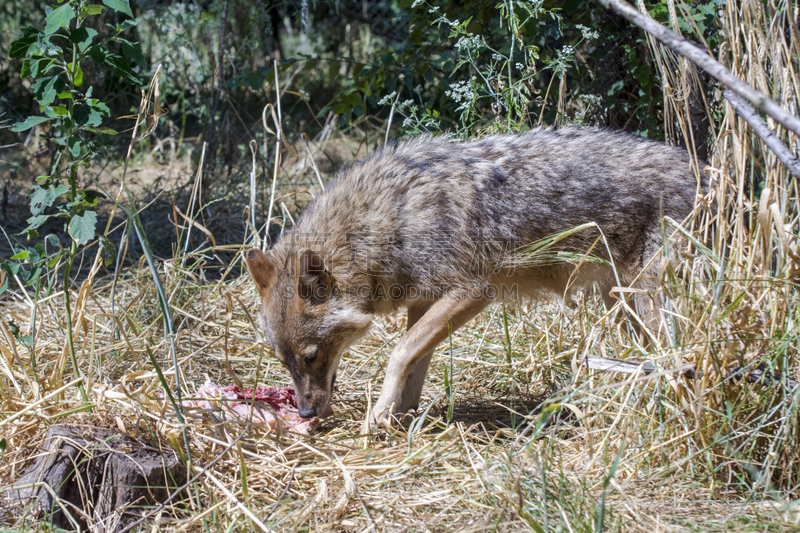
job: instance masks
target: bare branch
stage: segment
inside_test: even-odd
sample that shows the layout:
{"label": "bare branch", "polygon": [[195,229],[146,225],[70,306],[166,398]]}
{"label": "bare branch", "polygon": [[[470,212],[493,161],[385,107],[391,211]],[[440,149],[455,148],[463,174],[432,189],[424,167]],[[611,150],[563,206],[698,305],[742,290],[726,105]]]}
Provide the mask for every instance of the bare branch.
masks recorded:
{"label": "bare branch", "polygon": [[635,25],[646,31],[669,48],[692,61],[699,67],[710,75],[746,100],[760,112],[769,116],[789,130],[800,137],[800,119],[790,114],[779,105],[740,79],[729,70],[707,53],[705,49],[697,44],[686,39],[665,27],[650,17],[641,13],[629,4],[623,0],[596,0],[604,7],[620,15]]}
{"label": "bare branch", "polygon": [[767,124],[755,110],[741,97],[730,90],[726,90],[724,96],[732,106],[740,117],[746,121],[754,131],[773,152],[786,167],[793,176],[800,178],[800,162],[796,156],[783,144],[774,131],[769,128]]}

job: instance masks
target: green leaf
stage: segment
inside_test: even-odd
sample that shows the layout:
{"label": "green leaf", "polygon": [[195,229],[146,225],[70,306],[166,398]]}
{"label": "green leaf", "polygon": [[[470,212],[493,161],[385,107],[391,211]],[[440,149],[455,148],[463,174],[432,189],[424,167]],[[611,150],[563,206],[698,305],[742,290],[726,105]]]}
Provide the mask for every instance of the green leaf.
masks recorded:
{"label": "green leaf", "polygon": [[80,105],[74,112],[74,119],[76,124],[80,126],[93,127],[97,127],[101,125],[104,118],[108,116],[108,112],[106,110],[98,109],[97,106],[85,105]]}
{"label": "green leaf", "polygon": [[95,212],[91,211],[87,211],[82,215],[74,216],[70,222],[68,228],[69,233],[76,242],[80,246],[89,242],[95,237],[95,229],[97,221],[97,216]]}
{"label": "green leaf", "polygon": [[32,71],[31,67],[31,63],[34,62],[36,63],[38,69],[38,60],[24,60],[20,74],[20,78],[23,79],[26,77],[30,76]]}
{"label": "green leaf", "polygon": [[120,39],[121,45],[121,50],[124,56],[132,61],[139,66],[144,67],[145,65],[145,61],[138,43],[132,43],[126,40]]}
{"label": "green leaf", "polygon": [[119,33],[123,32],[138,25],[141,19],[136,19],[131,19],[123,21],[122,23],[117,25],[116,31]]}
{"label": "green leaf", "polygon": [[76,124],[90,127],[94,127],[98,126],[102,123],[103,117],[97,110],[93,109],[89,106],[81,106],[75,110],[74,117]]}
{"label": "green leaf", "polygon": [[[33,339],[31,335],[27,335],[17,337],[17,341],[21,344],[29,348],[33,345]],[[28,283],[30,286],[35,279],[34,275],[30,277],[34,279],[28,279]],[[38,274],[40,270],[39,268],[35,273],[35,277],[38,278]]]}
{"label": "green leaf", "polygon": [[66,2],[65,4],[53,10],[47,15],[46,20],[45,35],[51,35],[67,24],[76,17],[71,4]]}
{"label": "green leaf", "polygon": [[104,6],[96,4],[91,4],[83,6],[84,12],[86,16],[91,16],[98,15],[102,14],[102,13],[105,8]]}
{"label": "green leaf", "polygon": [[101,235],[99,238],[101,249],[101,253],[104,266],[108,267],[115,262],[116,256],[117,251],[115,246],[112,241],[105,236]]}
{"label": "green leaf", "polygon": [[55,63],[55,59],[48,59],[44,58],[46,59],[41,59],[35,62],[32,61],[30,66],[31,72],[31,77],[38,77],[43,75],[49,71],[53,67]]}
{"label": "green leaf", "polygon": [[[7,323],[12,334],[15,338],[20,335],[21,330],[19,326],[15,323],[15,322],[12,317],[10,320],[5,323]],[[5,266],[5,264],[1,265],[0,266]]]}
{"label": "green leaf", "polygon": [[45,106],[50,105],[55,99],[63,82],[56,76],[39,78],[32,86],[37,101],[40,105]]}
{"label": "green leaf", "polygon": [[78,139],[74,137],[70,137],[67,142],[69,147],[70,153],[74,158],[78,158],[80,156],[81,148],[81,144]]}
{"label": "green leaf", "polygon": [[91,45],[93,38],[97,35],[97,31],[94,29],[85,27],[81,27],[70,32],[69,40],[78,45],[80,51],[83,52]]}
{"label": "green leaf", "polygon": [[4,271],[10,276],[15,276],[20,271],[21,267],[21,263],[14,263],[7,261],[0,264],[0,270]]}
{"label": "green leaf", "polygon": [[13,125],[10,129],[14,132],[19,132],[26,131],[31,128],[39,124],[41,124],[50,120],[48,117],[38,116],[29,116],[25,121],[19,122]]}
{"label": "green leaf", "polygon": [[26,229],[30,237],[32,231],[35,235],[35,230],[41,226],[41,225],[54,215],[36,215],[38,216],[29,217],[26,221],[28,225]]}
{"label": "green leaf", "polygon": [[133,15],[130,8],[129,0],[102,0],[105,5],[115,11],[120,12],[126,14],[133,19]]}
{"label": "green leaf", "polygon": [[140,84],[141,81],[136,74],[130,67],[127,59],[123,56],[111,53],[103,49],[98,45],[89,48],[87,53],[95,62],[107,65],[116,73],[126,78],[134,84]]}
{"label": "green leaf", "polygon": [[102,128],[86,128],[88,131],[99,134],[116,135],[119,133],[117,131],[110,128],[104,127],[100,127]]}
{"label": "green leaf", "polygon": [[[61,250],[55,254],[54,255],[47,263],[47,267],[51,269],[54,268],[60,259],[64,250]],[[60,247],[60,242],[59,245]]]}
{"label": "green leaf", "polygon": [[92,99],[91,102],[92,107],[102,112],[105,116],[109,116],[110,115],[110,111],[107,105],[97,99]]}
{"label": "green leaf", "polygon": [[14,255],[9,259],[14,260],[23,260],[27,258],[29,254],[29,251],[25,250]]}
{"label": "green leaf", "polygon": [[[74,74],[74,86],[78,87],[82,86],[83,82],[83,72],[79,63],[75,67],[73,74]],[[68,64],[68,69],[73,70],[72,62]]]}
{"label": "green leaf", "polygon": [[23,29],[23,37],[12,42],[10,46],[9,55],[12,58],[21,58],[26,56],[30,47],[38,41],[41,32],[36,28],[30,26]]}
{"label": "green leaf", "polygon": [[68,108],[63,104],[61,104],[56,107],[46,106],[44,109],[44,111],[48,117],[56,119],[63,117],[68,115]]}
{"label": "green leaf", "polygon": [[99,198],[106,198],[106,196],[103,192],[93,189],[84,189],[81,193],[81,197],[85,203],[91,206],[95,206],[97,203]]}
{"label": "green leaf", "polygon": [[38,185],[35,185],[30,188],[34,191],[26,196],[30,198],[31,214],[35,217],[40,214],[48,207],[52,205],[55,199],[69,191],[69,188],[65,185],[60,185],[56,187],[52,187],[44,188]]}

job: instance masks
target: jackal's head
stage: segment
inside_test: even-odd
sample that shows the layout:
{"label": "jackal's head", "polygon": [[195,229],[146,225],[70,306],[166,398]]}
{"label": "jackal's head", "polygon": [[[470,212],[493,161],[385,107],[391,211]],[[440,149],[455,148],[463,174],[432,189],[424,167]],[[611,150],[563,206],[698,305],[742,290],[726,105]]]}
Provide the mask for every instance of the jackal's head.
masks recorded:
{"label": "jackal's head", "polygon": [[322,415],[329,405],[337,370],[343,351],[367,332],[372,316],[358,308],[337,286],[337,282],[319,254],[306,248],[279,260],[253,248],[245,253],[246,263],[262,300],[260,323],[278,358],[291,374],[294,382],[300,416],[306,418]]}

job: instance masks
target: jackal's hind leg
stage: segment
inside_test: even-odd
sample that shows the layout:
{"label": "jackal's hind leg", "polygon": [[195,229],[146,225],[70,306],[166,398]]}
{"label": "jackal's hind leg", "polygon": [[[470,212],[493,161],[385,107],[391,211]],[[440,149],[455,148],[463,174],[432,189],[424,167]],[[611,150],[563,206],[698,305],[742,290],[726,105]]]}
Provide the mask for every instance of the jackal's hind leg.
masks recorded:
{"label": "jackal's hind leg", "polygon": [[610,280],[599,282],[598,287],[600,291],[602,299],[604,303],[606,312],[609,312],[618,301],[611,293],[616,284]]}
{"label": "jackal's hind leg", "polygon": [[426,355],[416,363],[407,378],[403,389],[400,396],[399,406],[395,409],[397,413],[406,413],[419,407],[420,399],[426,376],[432,359],[433,353],[431,352]]}

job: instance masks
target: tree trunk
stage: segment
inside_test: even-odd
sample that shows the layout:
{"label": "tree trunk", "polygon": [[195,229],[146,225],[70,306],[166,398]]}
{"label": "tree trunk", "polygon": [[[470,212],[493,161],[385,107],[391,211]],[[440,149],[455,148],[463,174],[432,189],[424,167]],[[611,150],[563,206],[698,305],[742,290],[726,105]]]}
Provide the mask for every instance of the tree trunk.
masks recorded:
{"label": "tree trunk", "polygon": [[141,515],[134,509],[157,504],[168,497],[172,488],[184,484],[187,472],[172,449],[159,449],[130,437],[105,429],[70,426],[53,426],[48,430],[40,454],[14,485],[0,499],[0,509],[5,509],[6,517],[0,512],[0,522],[8,521],[11,516],[28,516],[66,530],[88,530],[105,533],[118,531]]}

